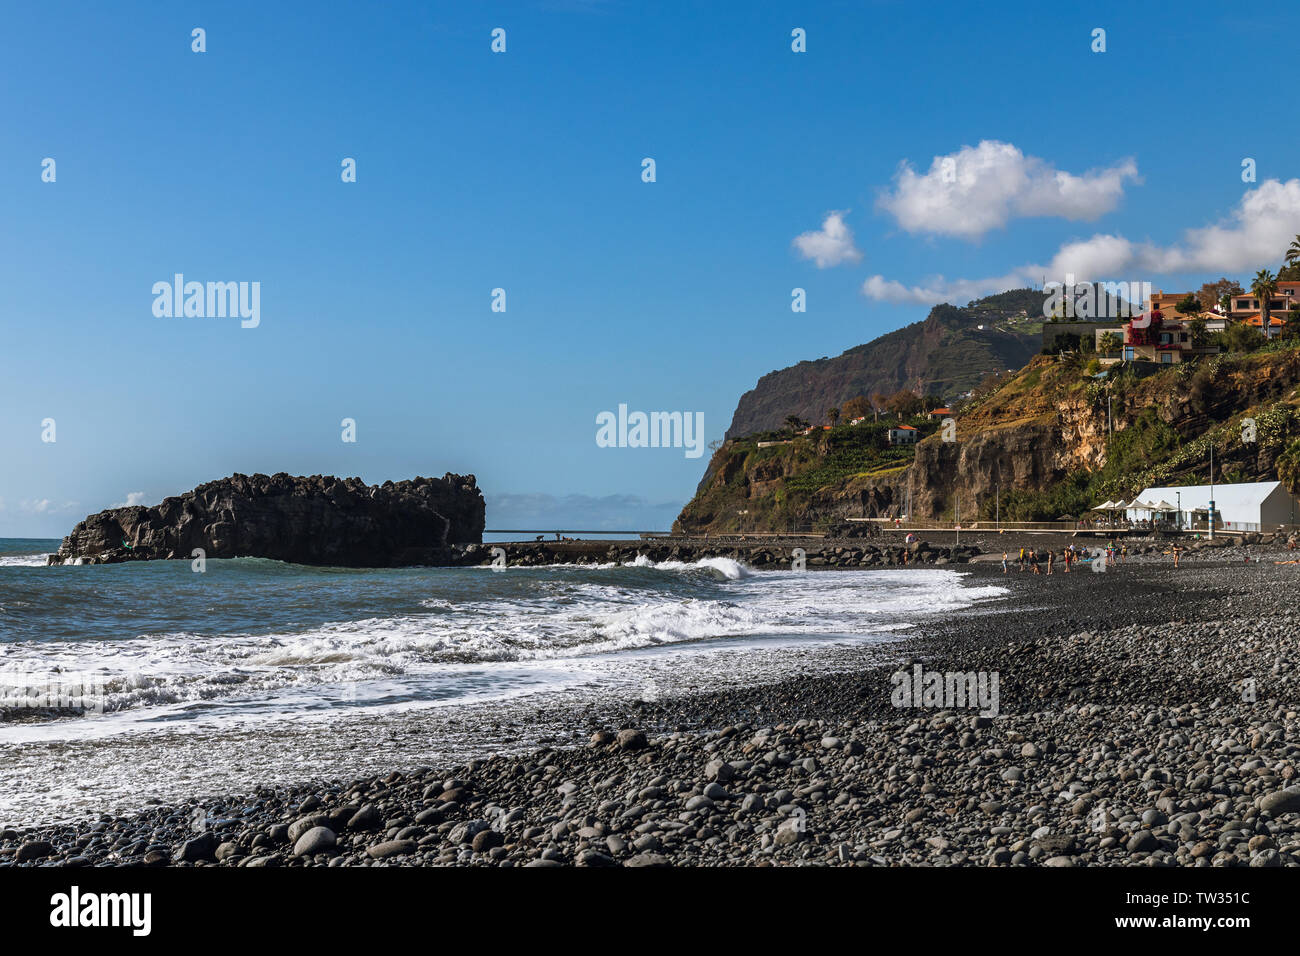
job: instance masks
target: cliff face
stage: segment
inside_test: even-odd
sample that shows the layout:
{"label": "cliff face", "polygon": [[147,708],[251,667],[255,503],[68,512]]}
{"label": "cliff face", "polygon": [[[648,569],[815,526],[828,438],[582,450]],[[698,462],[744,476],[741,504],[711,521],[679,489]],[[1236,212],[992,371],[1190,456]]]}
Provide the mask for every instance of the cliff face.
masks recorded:
{"label": "cliff face", "polygon": [[128,507],[105,511],[81,521],[49,560],[49,564],[115,562],[158,559],[190,559],[195,549],[202,549],[207,558],[259,557],[310,565],[373,567],[450,563],[450,544],[481,542],[486,508],[474,476],[447,475],[440,479],[420,478],[370,487],[357,478],[342,479],[325,476],[299,477],[281,475],[237,475],[205,484],[153,507]]}
{"label": "cliff face", "polygon": [[989,374],[1020,368],[1040,349],[1040,323],[1044,292],[1024,289],[982,299],[963,309],[948,305],[935,306],[927,318],[830,358],[808,361],[762,376],[755,388],[741,396],[726,438],[737,438],[781,427],[789,414],[815,422],[823,421],[827,410],[855,397],[908,390],[950,398],[973,388]]}
{"label": "cliff face", "polygon": [[[907,512],[920,519],[988,520],[998,513],[1005,520],[1041,520],[1082,513],[1104,499],[1130,498],[1149,485],[1206,483],[1209,479],[1209,447],[1213,445],[1216,482],[1286,479],[1286,457],[1300,459],[1300,352],[1289,350],[1242,356],[1221,356],[1191,365],[1145,370],[1147,376],[1118,371],[1107,381],[1092,378],[1077,355],[1064,361],[1040,355],[988,395],[978,397],[957,413],[955,441],[945,442],[940,432],[920,440],[910,461],[881,462],[858,471],[830,467],[841,453],[832,434],[760,451],[745,441],[730,441],[715,453],[695,498],[683,510],[676,527],[692,531],[821,529],[847,517],[885,517]],[[1113,420],[1108,431],[1107,395]]]}

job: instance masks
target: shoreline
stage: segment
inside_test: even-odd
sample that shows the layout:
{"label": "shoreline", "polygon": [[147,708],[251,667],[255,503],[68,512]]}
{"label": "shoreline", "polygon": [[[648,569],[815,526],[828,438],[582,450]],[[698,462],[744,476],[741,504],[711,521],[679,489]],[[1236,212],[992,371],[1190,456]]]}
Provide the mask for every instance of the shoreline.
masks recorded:
{"label": "shoreline", "polygon": [[[1137,561],[1102,575],[1075,572],[1050,579],[978,563],[961,568],[976,581],[1011,587],[1006,599],[921,623],[885,649],[897,660],[883,665],[864,653],[842,655],[843,670],[656,700],[539,708],[561,732],[555,746],[471,761],[439,770],[397,770],[347,782],[314,782],[190,801],[133,814],[0,832],[0,863],[160,865],[172,862],[233,865],[369,864],[578,865],[749,865],[775,863],[911,864],[1286,865],[1300,864],[1300,794],[1288,795],[1296,774],[1295,653],[1288,643],[1297,620],[1286,599],[1297,569],[1266,564],[1200,563],[1177,571]],[[906,660],[936,670],[999,672],[1000,714],[989,720],[969,709],[893,708],[889,677]],[[1258,683],[1256,703],[1241,702],[1240,681],[1252,675]],[[202,833],[190,817],[201,803]]]}

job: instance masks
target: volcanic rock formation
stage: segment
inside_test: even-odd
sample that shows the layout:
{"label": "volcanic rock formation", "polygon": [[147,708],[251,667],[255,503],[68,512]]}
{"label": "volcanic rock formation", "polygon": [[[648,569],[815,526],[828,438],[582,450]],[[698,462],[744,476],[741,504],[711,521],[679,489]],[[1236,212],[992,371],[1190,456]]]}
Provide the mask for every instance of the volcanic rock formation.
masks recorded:
{"label": "volcanic rock formation", "polygon": [[205,558],[260,557],[307,565],[360,567],[456,564],[454,544],[481,543],[485,520],[485,504],[474,475],[415,479],[369,486],[360,479],[325,476],[297,477],[282,473],[271,476],[238,474],[202,485],[181,496],[167,498],[155,507],[131,506],[104,511],[80,521],[48,563],[53,564],[96,564],[159,559],[191,559],[199,548]]}

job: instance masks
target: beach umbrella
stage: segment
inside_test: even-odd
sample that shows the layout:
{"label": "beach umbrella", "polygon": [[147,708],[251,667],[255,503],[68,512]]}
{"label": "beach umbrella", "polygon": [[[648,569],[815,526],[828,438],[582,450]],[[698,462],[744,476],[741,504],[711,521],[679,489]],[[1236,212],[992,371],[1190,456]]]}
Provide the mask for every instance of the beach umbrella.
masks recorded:
{"label": "beach umbrella", "polygon": [[1172,511],[1176,510],[1175,506],[1163,499],[1155,505],[1153,510],[1164,512]]}
{"label": "beach umbrella", "polygon": [[1114,509],[1114,503],[1108,499],[1106,502],[1093,508],[1094,511],[1108,511]]}

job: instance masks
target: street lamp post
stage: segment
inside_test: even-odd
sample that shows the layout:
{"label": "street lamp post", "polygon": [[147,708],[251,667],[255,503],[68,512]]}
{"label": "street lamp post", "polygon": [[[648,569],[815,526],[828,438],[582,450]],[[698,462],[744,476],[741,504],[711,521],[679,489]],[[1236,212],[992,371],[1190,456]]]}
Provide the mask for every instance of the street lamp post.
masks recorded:
{"label": "street lamp post", "polygon": [[1210,458],[1209,481],[1210,495],[1208,505],[1208,539],[1214,540],[1215,514],[1214,488],[1213,445],[1212,439],[1211,441],[1209,454]]}

